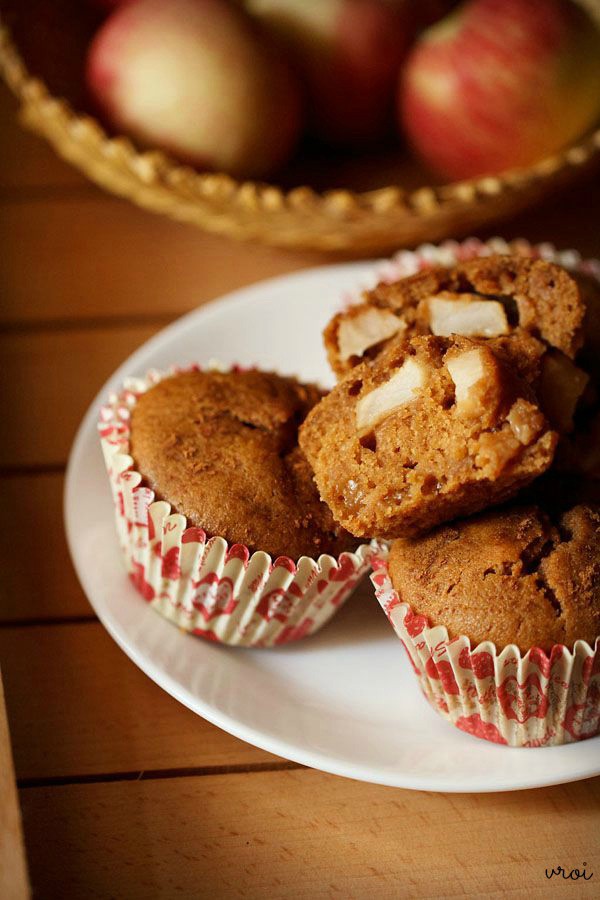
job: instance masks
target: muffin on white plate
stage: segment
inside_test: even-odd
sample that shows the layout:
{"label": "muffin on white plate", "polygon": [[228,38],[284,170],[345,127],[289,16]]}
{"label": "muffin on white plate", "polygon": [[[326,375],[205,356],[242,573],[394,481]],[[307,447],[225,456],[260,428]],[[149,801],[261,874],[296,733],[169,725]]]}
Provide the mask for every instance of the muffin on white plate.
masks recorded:
{"label": "muffin on white plate", "polygon": [[371,545],[360,544],[336,524],[328,508],[318,497],[309,466],[297,446],[297,427],[322,393],[315,387],[273,374],[235,368],[227,372],[194,368],[166,373],[151,372],[145,379],[130,379],[102,410],[99,424],[102,446],[113,492],[118,530],[129,576],[144,598],[178,626],[208,639],[241,646],[275,646],[313,633],[330,619],[369,567]]}

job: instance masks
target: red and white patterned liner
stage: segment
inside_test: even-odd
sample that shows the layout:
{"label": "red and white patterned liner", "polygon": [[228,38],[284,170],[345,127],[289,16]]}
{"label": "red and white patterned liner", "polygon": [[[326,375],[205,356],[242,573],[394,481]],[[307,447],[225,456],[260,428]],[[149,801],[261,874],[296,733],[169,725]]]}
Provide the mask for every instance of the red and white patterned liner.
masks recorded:
{"label": "red and white patterned liner", "polygon": [[377,598],[407,652],[424,694],[434,708],[459,729],[484,740],[516,747],[536,747],[557,745],[585,739],[600,733],[600,635],[593,646],[584,641],[576,641],[572,652],[564,645],[555,645],[549,655],[535,646],[523,655],[514,644],[498,652],[492,642],[483,642],[473,649],[467,636],[450,639],[444,626],[430,627],[426,616],[415,614],[408,604],[402,602],[389,577],[385,556],[381,554],[372,560],[373,571],[371,578]]}
{"label": "red and white patterned liner", "polygon": [[168,372],[150,371],[145,378],[128,378],[120,392],[113,394],[102,408],[98,425],[103,452],[114,499],[117,530],[129,577],[143,598],[164,616],[183,629],[210,640],[238,646],[269,647],[284,644],[314,633],[329,620],[350,594],[360,578],[369,570],[374,544],[362,545],[353,553],[344,552],[337,559],[323,553],[317,560],[303,556],[296,562],[286,556],[273,560],[263,550],[252,553],[242,544],[229,545],[222,536],[208,537],[201,528],[190,526],[183,515],[172,514],[169,503],[155,500],[153,491],[143,485],[142,475],[133,468],[134,462],[129,453],[129,426],[131,410],[140,395],[163,378],[182,370],[174,368]]}

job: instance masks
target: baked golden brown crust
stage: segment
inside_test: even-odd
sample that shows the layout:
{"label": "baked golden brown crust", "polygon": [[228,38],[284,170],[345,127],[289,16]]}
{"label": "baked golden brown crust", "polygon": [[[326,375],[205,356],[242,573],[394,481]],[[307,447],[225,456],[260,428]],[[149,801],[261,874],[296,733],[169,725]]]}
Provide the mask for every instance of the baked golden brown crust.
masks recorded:
{"label": "baked golden brown crust", "polygon": [[284,555],[296,559],[303,555],[336,554],[356,547],[356,542],[338,526],[318,495],[309,466],[297,446],[297,427],[322,394],[315,386],[300,384],[293,379],[256,371],[222,373],[191,371],[166,378],[141,396],[133,409],[131,423],[131,452],[137,469],[159,498],[170,502],[175,511],[185,515],[191,524],[202,527],[208,534],[224,536],[230,543],[244,543],[252,550],[264,550],[274,557]]}
{"label": "baked golden brown crust", "polygon": [[457,516],[470,514],[515,495],[517,491],[550,467],[558,438],[540,411],[529,384],[493,350],[494,341],[475,341],[460,337],[417,336],[407,340],[402,336],[390,340],[375,361],[355,367],[309,414],[300,431],[300,444],[313,468],[321,496],[341,524],[356,536],[390,538],[425,530]]}
{"label": "baked golden brown crust", "polygon": [[579,639],[593,643],[600,634],[600,506],[582,504],[557,515],[554,521],[538,506],[513,507],[484,513],[470,519],[441,527],[419,539],[404,539],[393,542],[389,559],[390,578],[402,601],[407,602],[415,612],[427,616],[431,625],[445,625],[451,638],[467,634],[473,646],[487,640],[492,641],[498,650],[515,643],[523,653],[535,645],[549,651],[554,643],[562,643],[570,647]]}
{"label": "baked golden brown crust", "polygon": [[[549,262],[515,256],[493,255],[461,263],[452,268],[433,267],[393,283],[381,283],[364,295],[364,302],[335,316],[324,330],[324,341],[329,360],[337,375],[341,376],[365,358],[374,358],[393,332],[392,316],[396,317],[398,330],[407,337],[417,334],[450,334],[453,329],[442,332],[432,326],[431,299],[443,299],[450,314],[452,309],[446,305],[458,300],[460,306],[473,301],[481,308],[481,301],[491,301],[493,306],[482,310],[481,331],[456,331],[466,336],[483,338],[499,334],[511,334],[522,331],[539,338],[572,359],[582,345],[585,308],[578,283],[561,267]],[[368,314],[372,317],[363,342],[356,335],[360,317]],[[382,317],[381,338],[378,342],[374,319],[379,313]],[[497,313],[496,321],[489,323],[488,319],[495,309]],[[347,339],[347,330],[352,329],[352,340]],[[469,327],[474,328],[469,316]]]}

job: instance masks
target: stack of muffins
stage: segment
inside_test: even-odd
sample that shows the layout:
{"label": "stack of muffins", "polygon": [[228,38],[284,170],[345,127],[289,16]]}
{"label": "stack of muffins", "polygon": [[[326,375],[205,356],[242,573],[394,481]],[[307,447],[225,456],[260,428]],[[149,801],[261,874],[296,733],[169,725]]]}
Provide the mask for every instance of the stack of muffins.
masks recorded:
{"label": "stack of muffins", "polygon": [[600,293],[591,280],[576,280],[558,265],[540,260],[498,255],[470,260],[450,268],[430,268],[393,283],[381,283],[357,304],[334,317],[325,330],[326,349],[340,382],[311,412],[300,432],[300,444],[313,468],[320,493],[338,521],[356,536],[377,535],[392,541],[389,553],[376,560],[373,579],[377,595],[410,656],[425,693],[439,711],[464,730],[501,743],[536,745],[562,742],[597,733],[600,716],[598,666],[593,648],[600,633],[600,508],[595,480],[600,474],[600,445],[592,439],[598,424],[598,370]]}
{"label": "stack of muffins", "polygon": [[132,578],[145,597],[173,620],[206,637],[240,645],[271,646],[312,633],[329,618],[371,563],[376,594],[408,652],[424,692],[435,708],[463,730],[499,743],[533,746],[579,740],[600,730],[600,490],[600,414],[599,410],[600,292],[596,283],[549,262],[512,255],[491,255],[445,267],[435,266],[364,293],[362,300],[334,317],[324,332],[326,351],[339,382],[330,393],[269,373],[235,370],[228,372],[191,370],[154,381],[133,383],[102,411],[101,437],[114,494],[121,537]]}

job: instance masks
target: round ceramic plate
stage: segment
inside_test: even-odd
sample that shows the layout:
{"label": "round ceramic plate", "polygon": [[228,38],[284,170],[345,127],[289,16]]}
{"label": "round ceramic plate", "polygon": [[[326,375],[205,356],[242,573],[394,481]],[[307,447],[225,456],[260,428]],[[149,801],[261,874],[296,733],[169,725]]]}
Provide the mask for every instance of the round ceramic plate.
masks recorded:
{"label": "round ceramic plate", "polygon": [[319,336],[324,325],[339,305],[342,294],[370,281],[375,263],[355,263],[323,267],[260,283],[192,312],[158,334],[129,358],[104,387],[86,415],[73,446],[67,475],[65,514],[70,549],[80,581],[100,620],[124,651],[153,680],[190,709],[239,738],[294,761],[340,775],[399,787],[438,791],[482,792],[521,789],[580,779],[600,773],[600,738],[554,748],[515,750],[485,742],[458,731],[437,715],[424,700],[401,647],[366,581],[328,625],[315,636],[278,649],[256,650],[226,648],[183,633],[145,604],[126,578],[114,529],[112,503],[96,430],[98,408],[108,391],[119,386],[126,375],[141,375],[151,368],[218,359],[225,363],[255,364],[325,384],[332,383]]}

